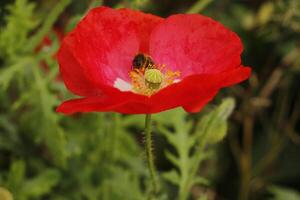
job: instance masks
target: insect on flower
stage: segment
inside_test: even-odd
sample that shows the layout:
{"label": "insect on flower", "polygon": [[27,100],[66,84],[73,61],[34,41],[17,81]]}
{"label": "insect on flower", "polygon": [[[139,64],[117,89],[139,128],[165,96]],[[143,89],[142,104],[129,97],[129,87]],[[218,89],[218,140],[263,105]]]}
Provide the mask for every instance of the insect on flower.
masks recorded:
{"label": "insect on flower", "polygon": [[154,68],[154,63],[151,57],[145,54],[141,53],[137,54],[134,58],[132,63],[133,69],[143,70],[144,71],[146,69],[150,69]]}
{"label": "insect on flower", "polygon": [[165,76],[162,72],[163,68],[156,65],[150,56],[142,53],[138,53],[134,58],[132,63],[133,69],[130,73],[131,80],[133,88],[133,89],[136,93],[143,94],[149,96],[150,96],[161,89],[162,88],[167,86],[173,83],[174,79],[175,78],[179,76],[181,74],[178,72],[173,74],[170,70]]}
{"label": "insect on flower", "polygon": [[113,111],[123,113],[135,113],[146,114],[159,112],[177,107],[182,107],[188,112],[197,112],[216,95],[220,89],[241,82],[250,76],[251,68],[242,66],[240,56],[243,49],[242,44],[238,36],[227,28],[210,18],[197,14],[178,14],[163,18],[150,14],[128,9],[113,9],[106,7],[98,7],[90,11],[68,35],[64,38],[58,54],[58,60],[62,77],[68,89],[83,98],[66,101],[58,107],[56,111],[68,114],[79,112],[100,112]]}

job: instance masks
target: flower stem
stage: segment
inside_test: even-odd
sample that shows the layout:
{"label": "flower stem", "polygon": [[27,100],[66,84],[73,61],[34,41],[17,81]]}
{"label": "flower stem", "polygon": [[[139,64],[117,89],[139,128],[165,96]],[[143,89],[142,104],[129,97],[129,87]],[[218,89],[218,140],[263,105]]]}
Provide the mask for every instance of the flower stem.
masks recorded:
{"label": "flower stem", "polygon": [[152,152],[152,143],[151,126],[151,114],[146,114],[145,125],[145,133],[146,137],[145,148],[147,160],[148,166],[149,171],[152,184],[153,189],[152,187],[153,194],[156,194],[157,192],[156,175],[154,163],[154,160]]}

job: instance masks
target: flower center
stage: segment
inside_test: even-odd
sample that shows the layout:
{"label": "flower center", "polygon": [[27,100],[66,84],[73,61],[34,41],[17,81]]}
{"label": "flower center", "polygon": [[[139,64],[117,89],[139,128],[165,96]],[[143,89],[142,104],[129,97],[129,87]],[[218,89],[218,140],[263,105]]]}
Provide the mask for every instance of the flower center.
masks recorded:
{"label": "flower center", "polygon": [[180,72],[176,71],[177,72],[170,71],[172,70],[162,70],[166,67],[163,65],[156,65],[153,61],[151,57],[145,54],[137,54],[133,60],[132,64],[133,68],[131,72],[129,74],[131,79],[132,87],[133,92],[143,95],[150,96],[157,92],[161,89],[168,86],[174,82],[180,76]]}
{"label": "flower center", "polygon": [[145,82],[148,87],[149,88],[154,89],[158,89],[160,86],[163,80],[163,78],[164,78],[162,73],[157,69],[147,69],[145,72],[144,76],[145,78]]}

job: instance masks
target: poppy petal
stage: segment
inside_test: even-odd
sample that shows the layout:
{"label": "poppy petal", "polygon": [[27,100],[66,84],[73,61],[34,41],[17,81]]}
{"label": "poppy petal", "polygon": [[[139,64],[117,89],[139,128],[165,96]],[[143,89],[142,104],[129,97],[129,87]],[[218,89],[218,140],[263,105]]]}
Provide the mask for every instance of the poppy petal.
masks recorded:
{"label": "poppy petal", "polygon": [[122,14],[123,18],[128,18],[133,21],[137,24],[137,32],[139,39],[140,43],[139,52],[143,52],[144,53],[149,54],[149,44],[150,36],[154,28],[160,23],[164,20],[163,18],[150,14],[143,13],[135,10],[132,10],[125,8],[118,10]]}
{"label": "poppy petal", "polygon": [[160,64],[165,64],[170,69],[180,71],[183,77],[193,74],[202,74],[218,73],[223,71],[227,71],[231,69],[239,66],[241,62],[240,55],[243,49],[241,41],[237,35],[219,23],[207,17],[196,14],[177,14],[169,17],[154,29],[150,39],[150,52],[155,61]]}
{"label": "poppy petal", "polygon": [[187,110],[191,112],[198,112],[208,101],[212,99],[221,88],[229,86],[240,82],[246,79],[250,76],[251,70],[249,67],[241,67],[228,71],[216,74],[201,74],[189,76],[185,78],[180,82],[169,86],[151,97],[151,113],[154,113],[173,108],[180,106],[183,106]]}
{"label": "poppy petal", "polygon": [[[74,46],[74,53],[82,66],[84,65],[85,73],[94,83],[112,85],[117,78],[130,82],[130,79],[128,74],[131,69],[134,56],[140,51],[140,48],[146,50],[150,32],[153,28],[152,27],[162,19],[151,15],[136,11],[132,11],[125,9],[116,10],[106,7],[101,7],[91,10],[86,16],[77,26],[75,30],[76,38],[76,42]],[[141,29],[148,24],[150,25],[147,29]]]}
{"label": "poppy petal", "polygon": [[110,98],[110,96],[105,96],[98,97],[100,96],[89,97],[77,99],[73,99],[63,102],[56,110],[57,112],[61,112],[65,114],[72,114],[78,112],[87,112],[100,111],[98,112],[105,111],[111,111],[118,103],[117,99]]}
{"label": "poppy petal", "polygon": [[71,50],[73,48],[74,42],[74,34],[73,32],[69,34],[69,36],[65,38],[59,50],[58,55],[60,70],[62,77],[67,88],[74,93],[81,96],[90,96],[99,94],[101,92],[98,86],[91,82],[88,78],[84,73],[84,69],[82,67],[78,62],[72,53]]}
{"label": "poppy petal", "polygon": [[136,32],[136,25],[127,19],[123,19],[121,14],[116,10],[105,7],[100,7],[91,10],[79,23],[74,31],[76,39],[73,51],[76,57],[85,70],[85,74],[94,82],[100,84],[113,85],[113,83],[116,78],[120,78],[124,80],[129,80],[128,71],[130,70],[132,58],[133,58],[139,47],[139,41]]}
{"label": "poppy petal", "polygon": [[[221,75],[219,78],[220,89],[223,87],[227,87],[240,82],[246,79],[250,76],[252,70],[248,67],[240,67],[236,69],[231,71],[232,72],[227,73],[227,76]],[[207,90],[207,94],[205,98],[195,95],[195,100],[194,102],[190,102],[182,107],[187,111],[185,112],[198,112],[215,96],[219,90],[215,90]]]}
{"label": "poppy petal", "polygon": [[61,112],[65,114],[71,114],[79,112],[100,112],[113,111],[123,113],[146,113],[147,104],[144,103],[148,97],[143,96],[135,94],[131,92],[121,92],[118,90],[111,90],[108,95],[104,94],[100,96],[89,97],[77,99],[73,99],[63,102],[56,110],[57,112]]}
{"label": "poppy petal", "polygon": [[214,96],[216,96],[216,95],[218,91],[209,91],[206,96],[204,99],[203,97],[200,101],[199,99],[194,102],[191,102],[183,106],[182,106],[186,112],[192,112],[190,113],[198,112],[210,101],[211,101]]}
{"label": "poppy petal", "polygon": [[66,114],[71,114],[77,112],[87,112],[96,111],[100,112],[109,111],[113,111],[128,114],[137,114],[156,113],[174,108],[182,105],[184,109],[189,112],[198,112],[208,101],[212,99],[221,88],[227,86],[237,83],[244,80],[250,76],[250,68],[246,67],[240,67],[230,71],[217,74],[194,75],[187,77],[179,83],[176,83],[160,91],[156,94],[150,97],[135,94],[131,92],[121,92],[116,89],[105,93],[110,95],[105,95],[72,100],[64,102],[57,110],[58,112],[62,112]]}

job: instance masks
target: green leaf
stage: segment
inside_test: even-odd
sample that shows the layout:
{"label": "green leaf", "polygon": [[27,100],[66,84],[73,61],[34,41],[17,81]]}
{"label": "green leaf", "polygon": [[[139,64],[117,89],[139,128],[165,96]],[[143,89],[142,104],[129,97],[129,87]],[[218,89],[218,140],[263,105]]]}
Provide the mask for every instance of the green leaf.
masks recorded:
{"label": "green leaf", "polygon": [[18,193],[19,190],[25,178],[25,162],[22,160],[15,160],[11,165],[8,176],[7,181],[7,187],[14,193]]}
{"label": "green leaf", "polygon": [[49,130],[45,130],[44,134],[44,140],[48,147],[53,157],[56,164],[60,166],[65,166],[66,164],[67,155],[65,150],[66,140],[64,132],[61,128],[56,125],[58,124],[53,124],[52,123],[52,128],[48,127],[51,126],[51,123],[48,124],[48,125],[43,128],[46,128],[47,126]]}
{"label": "green leaf", "polygon": [[168,181],[175,185],[179,185],[180,183],[180,177],[177,171],[175,170],[170,170],[170,171],[163,173],[163,177]]}
{"label": "green leaf", "polygon": [[33,13],[35,6],[35,4],[31,2],[30,3],[26,0],[16,0],[14,4],[8,6],[7,9],[10,14],[6,17],[6,27],[0,30],[0,56],[8,56],[7,60],[11,60],[12,58],[16,57],[18,53],[22,52],[27,43],[27,37],[30,32],[38,25],[38,21],[34,17]]}
{"label": "green leaf", "polygon": [[221,140],[225,137],[227,130],[227,120],[234,108],[234,100],[231,98],[227,98],[218,106],[213,110],[203,116],[197,126],[195,131],[193,126],[194,122],[192,118],[189,118],[187,114],[180,109],[178,109],[162,113],[152,118],[155,120],[157,129],[160,133],[164,135],[170,145],[172,145],[176,151],[176,154],[172,153],[168,150],[165,150],[165,154],[168,160],[172,162],[178,169],[179,173],[173,170],[169,172],[163,177],[168,181],[178,186],[179,190],[178,198],[183,200],[188,198],[190,188],[196,184],[208,185],[209,181],[204,178],[196,175],[201,162],[211,157],[212,155],[205,146],[208,144],[213,144]]}
{"label": "green leaf", "polygon": [[179,164],[179,160],[174,154],[167,150],[166,149],[165,154],[168,160],[172,162],[175,166],[179,167],[180,165]]}
{"label": "green leaf", "polygon": [[60,175],[58,171],[53,169],[49,169],[47,170],[46,170],[36,177],[25,182],[22,188],[22,195],[27,196],[25,197],[29,198],[39,197],[50,192],[52,189],[58,182],[60,178]]}
{"label": "green leaf", "polygon": [[28,44],[26,47],[26,50],[32,52],[41,42],[44,37],[48,34],[52,27],[55,22],[59,16],[64,10],[66,7],[71,1],[72,0],[60,0],[62,1],[58,1],[57,5],[55,6],[46,18],[42,26],[36,34],[29,39]]}
{"label": "green leaf", "polygon": [[3,91],[7,90],[11,81],[15,80],[15,77],[17,77],[16,73],[24,74],[24,70],[25,70],[27,66],[32,65],[33,61],[33,59],[28,57],[25,57],[21,58],[14,64],[10,66],[3,68],[5,69],[0,70],[0,89],[5,90]]}
{"label": "green leaf", "polygon": [[274,197],[270,199],[274,200],[300,200],[300,193],[294,190],[286,188],[275,186],[271,186],[269,189],[269,190],[274,196]]}
{"label": "green leaf", "polygon": [[37,94],[38,94],[36,99],[35,106],[39,105],[40,107],[36,115],[41,115],[37,118],[37,122],[39,122],[40,129],[35,132],[38,132],[42,141],[46,144],[50,151],[53,157],[56,164],[61,166],[65,166],[67,156],[65,150],[65,144],[66,144],[64,131],[59,125],[58,119],[58,115],[54,112],[53,108],[56,102],[56,98],[55,94],[51,94],[48,88],[49,83],[44,79],[42,74],[39,68],[33,68],[33,72],[35,80],[35,84],[33,89],[36,90]]}
{"label": "green leaf", "polygon": [[195,178],[193,181],[193,185],[198,185],[196,184],[202,185],[206,185],[207,187],[210,183],[211,182],[207,179],[203,177],[198,177],[200,176],[196,177]]}

